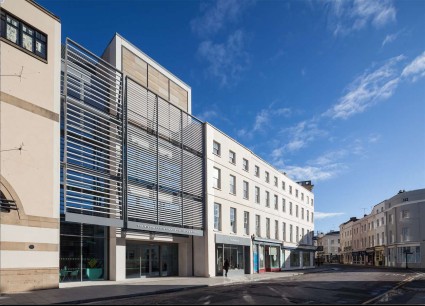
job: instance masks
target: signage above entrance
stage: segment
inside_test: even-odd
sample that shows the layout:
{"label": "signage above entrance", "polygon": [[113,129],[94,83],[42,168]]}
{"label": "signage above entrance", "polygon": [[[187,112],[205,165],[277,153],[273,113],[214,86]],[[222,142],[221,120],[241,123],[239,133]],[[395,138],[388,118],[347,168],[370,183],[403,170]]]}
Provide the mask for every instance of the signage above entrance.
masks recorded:
{"label": "signage above entrance", "polygon": [[195,229],[181,228],[161,225],[144,223],[134,222],[128,221],[127,226],[127,228],[145,231],[151,231],[167,233],[175,234],[184,235],[203,236],[203,231],[201,230]]}

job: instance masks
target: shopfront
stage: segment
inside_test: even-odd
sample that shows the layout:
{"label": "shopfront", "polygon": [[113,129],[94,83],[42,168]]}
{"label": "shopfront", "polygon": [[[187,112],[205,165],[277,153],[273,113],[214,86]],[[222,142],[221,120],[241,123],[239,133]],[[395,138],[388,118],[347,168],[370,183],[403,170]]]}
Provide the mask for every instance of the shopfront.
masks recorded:
{"label": "shopfront", "polygon": [[371,248],[366,248],[365,254],[366,252],[365,261],[365,265],[374,265],[375,255],[375,250],[372,246]]}
{"label": "shopfront", "polygon": [[223,265],[225,260],[228,259],[230,265],[228,275],[231,276],[237,275],[250,274],[250,251],[251,239],[247,238],[227,236],[225,235],[215,234],[216,246],[215,250],[216,254],[216,276],[223,276]]}
{"label": "shopfront", "polygon": [[255,238],[253,242],[253,269],[254,273],[272,272],[276,272],[281,271],[281,249],[282,245],[280,241],[276,240]]}
{"label": "shopfront", "polygon": [[126,278],[154,277],[167,276],[178,276],[178,244],[174,243],[145,243],[134,241],[127,241],[126,246]]}
{"label": "shopfront", "polygon": [[59,278],[60,282],[74,282],[89,281],[104,280],[108,279],[107,241],[106,237],[108,232],[107,227],[94,225],[66,222],[62,218],[60,226],[60,239]]}
{"label": "shopfront", "polygon": [[376,247],[375,248],[375,256],[374,261],[376,266],[384,266],[385,264],[385,258],[384,253],[385,249],[384,246],[378,246]]}

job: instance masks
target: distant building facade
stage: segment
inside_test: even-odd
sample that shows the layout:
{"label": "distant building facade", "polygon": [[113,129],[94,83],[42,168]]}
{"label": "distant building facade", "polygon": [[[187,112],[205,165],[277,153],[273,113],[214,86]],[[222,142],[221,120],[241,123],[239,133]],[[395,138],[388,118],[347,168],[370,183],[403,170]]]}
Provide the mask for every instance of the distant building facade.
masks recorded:
{"label": "distant building facade", "polygon": [[352,218],[346,222],[340,225],[340,236],[343,259],[343,263],[348,264],[355,264],[381,266],[400,267],[425,268],[425,189],[417,189],[419,190],[406,191],[402,190],[396,195],[374,206],[370,214],[366,215],[362,219]]}
{"label": "distant building facade", "polygon": [[340,231],[330,231],[329,233],[325,234],[322,233],[317,235],[317,246],[319,246],[319,250],[317,252],[317,258],[323,263],[340,263],[340,255],[341,251],[340,244]]}

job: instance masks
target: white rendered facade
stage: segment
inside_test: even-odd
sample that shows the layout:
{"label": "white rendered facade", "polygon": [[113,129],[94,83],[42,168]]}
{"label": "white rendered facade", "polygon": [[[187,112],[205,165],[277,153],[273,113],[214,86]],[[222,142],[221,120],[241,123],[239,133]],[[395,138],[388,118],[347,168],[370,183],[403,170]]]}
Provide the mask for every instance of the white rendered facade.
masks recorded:
{"label": "white rendered facade", "polygon": [[[206,122],[207,189],[207,232],[206,236],[208,249],[207,254],[209,276],[221,275],[222,260],[227,257],[226,248],[230,248],[230,257],[237,253],[238,261],[231,265],[231,273],[254,273],[268,271],[277,271],[285,269],[304,268],[313,266],[314,249],[312,240],[314,227],[314,194],[279,171],[261,159],[251,151]],[[258,170],[260,175],[255,176]]]}
{"label": "white rendered facade", "polygon": [[425,189],[421,189],[410,191],[401,191],[396,195],[378,204],[373,207],[371,213],[358,220],[354,218],[347,222],[340,225],[341,233],[341,246],[344,256],[342,261],[346,264],[359,264],[380,266],[403,267],[420,268],[425,268],[425,232],[424,228],[425,208]]}

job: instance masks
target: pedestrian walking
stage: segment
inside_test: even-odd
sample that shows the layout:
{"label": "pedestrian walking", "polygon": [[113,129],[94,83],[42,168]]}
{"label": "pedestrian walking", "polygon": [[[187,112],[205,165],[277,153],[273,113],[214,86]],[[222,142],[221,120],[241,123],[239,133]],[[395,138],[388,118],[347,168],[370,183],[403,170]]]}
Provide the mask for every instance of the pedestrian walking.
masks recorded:
{"label": "pedestrian walking", "polygon": [[229,263],[228,259],[225,259],[224,263],[223,268],[225,272],[225,276],[227,277],[228,272],[230,264]]}

